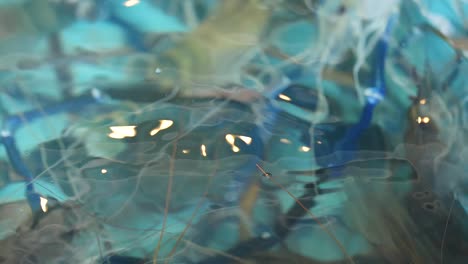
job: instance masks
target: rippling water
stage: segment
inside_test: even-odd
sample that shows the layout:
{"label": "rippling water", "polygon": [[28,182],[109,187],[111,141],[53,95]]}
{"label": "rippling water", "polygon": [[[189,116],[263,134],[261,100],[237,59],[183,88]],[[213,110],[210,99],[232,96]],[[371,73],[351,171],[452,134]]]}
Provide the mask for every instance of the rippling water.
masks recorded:
{"label": "rippling water", "polygon": [[0,173],[0,263],[414,263],[467,263],[468,246],[467,113],[466,56],[468,3],[461,0],[433,1],[346,1],[284,0],[106,1],[27,0],[0,2],[0,114],[1,124]]}

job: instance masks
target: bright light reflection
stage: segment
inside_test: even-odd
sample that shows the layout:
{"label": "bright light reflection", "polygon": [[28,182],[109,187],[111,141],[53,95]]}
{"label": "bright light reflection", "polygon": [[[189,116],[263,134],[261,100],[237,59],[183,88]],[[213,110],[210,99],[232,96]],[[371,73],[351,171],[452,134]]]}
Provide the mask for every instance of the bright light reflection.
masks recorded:
{"label": "bright light reflection", "polygon": [[280,94],[278,97],[283,100],[286,101],[291,101],[293,100],[289,97],[283,94]]}
{"label": "bright light reflection", "polygon": [[127,0],[123,5],[127,7],[131,7],[140,3],[140,1],[138,0]]}
{"label": "bright light reflection", "polygon": [[231,145],[233,145],[235,141],[235,139],[233,135],[231,134],[227,134],[225,137],[226,141]]}
{"label": "bright light reflection", "polygon": [[106,174],[108,172],[107,169],[101,169],[101,173],[104,174]]}
{"label": "bright light reflection", "polygon": [[240,151],[240,148],[235,145],[235,138],[238,138],[248,145],[250,145],[252,142],[252,138],[247,136],[238,135],[226,134],[225,138],[228,144],[231,145],[232,149],[232,151],[236,153]]}
{"label": "bright light reflection", "polygon": [[137,126],[114,126],[110,127],[110,129],[112,132],[107,135],[111,138],[118,139],[122,139],[126,137],[132,137],[136,136],[136,132],[135,127]]}
{"label": "bright light reflection", "polygon": [[418,102],[422,105],[425,105],[427,101],[425,100],[427,99],[422,99]]}
{"label": "bright light reflection", "polygon": [[281,142],[286,144],[290,144],[291,142],[291,141],[285,138],[281,138],[280,141]]}
{"label": "bright light reflection", "polygon": [[48,208],[47,207],[48,200],[46,198],[40,197],[40,202],[41,208],[43,212],[47,212]]}
{"label": "bright light reflection", "polygon": [[300,149],[300,151],[305,152],[311,151],[310,150],[310,148],[306,146],[302,146]]}
{"label": "bright light reflection", "polygon": [[424,117],[418,116],[417,120],[416,120],[418,124],[424,123],[426,124],[430,122],[430,118],[428,117]]}
{"label": "bright light reflection", "polygon": [[242,141],[248,145],[250,145],[252,141],[252,138],[247,136],[238,136],[238,138],[242,140]]}
{"label": "bright light reflection", "polygon": [[185,149],[181,151],[183,152],[181,153],[187,154],[191,151],[187,149]]}
{"label": "bright light reflection", "polygon": [[201,146],[201,152],[202,156],[206,157],[207,155],[206,151],[206,147],[203,143]]}
{"label": "bright light reflection", "polygon": [[150,131],[150,135],[152,136],[156,135],[159,131],[166,129],[172,126],[174,122],[171,120],[160,120],[159,122],[159,126]]}

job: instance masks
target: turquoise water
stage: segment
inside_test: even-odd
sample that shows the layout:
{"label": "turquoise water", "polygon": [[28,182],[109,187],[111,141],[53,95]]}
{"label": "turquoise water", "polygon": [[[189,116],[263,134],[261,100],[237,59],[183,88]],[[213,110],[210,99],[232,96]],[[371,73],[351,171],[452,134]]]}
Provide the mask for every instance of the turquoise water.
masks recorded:
{"label": "turquoise water", "polygon": [[0,169],[0,263],[422,263],[464,263],[468,262],[467,95],[467,24],[468,4],[461,0],[431,1],[307,1],[224,0],[166,1],[68,1],[0,1],[0,116],[1,126]]}

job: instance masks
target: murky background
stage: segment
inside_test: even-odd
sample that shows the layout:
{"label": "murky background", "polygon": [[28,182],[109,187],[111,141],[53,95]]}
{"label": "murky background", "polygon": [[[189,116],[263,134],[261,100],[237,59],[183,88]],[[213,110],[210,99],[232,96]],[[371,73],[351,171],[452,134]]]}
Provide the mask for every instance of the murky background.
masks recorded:
{"label": "murky background", "polygon": [[1,0],[0,5],[0,263],[121,263],[461,263],[468,263],[468,93],[466,53],[468,49],[468,2],[464,0],[387,0],[383,1],[331,0],[127,0]]}

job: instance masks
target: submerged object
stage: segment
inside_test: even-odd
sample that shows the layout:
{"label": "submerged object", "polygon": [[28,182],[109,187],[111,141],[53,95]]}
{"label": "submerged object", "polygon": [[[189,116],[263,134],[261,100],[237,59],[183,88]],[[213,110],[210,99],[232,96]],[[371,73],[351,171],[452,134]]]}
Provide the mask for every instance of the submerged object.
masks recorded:
{"label": "submerged object", "polygon": [[[90,15],[86,10],[91,1],[59,1],[37,0],[35,1],[25,0],[12,3],[2,3],[0,6],[0,49],[0,54],[7,57],[16,53],[23,54],[31,54],[35,47],[31,47],[32,43],[37,45],[42,37],[49,36],[59,32],[71,24],[78,19],[86,18]],[[2,68],[11,68],[11,65],[2,65]]]}
{"label": "submerged object", "polygon": [[[4,263],[26,263],[30,262],[37,263],[55,263],[73,261],[82,261],[83,253],[90,250],[94,251],[91,246],[86,248],[84,247],[78,250],[69,246],[72,242],[85,236],[82,231],[90,226],[91,222],[81,219],[79,207],[71,204],[54,204],[54,199],[49,199],[50,203],[47,212],[36,212],[18,227],[15,233],[9,235],[1,240],[0,260]],[[73,223],[80,219],[81,227]]]}
{"label": "submerged object", "polygon": [[[462,48],[454,40],[463,39],[463,13],[460,1],[450,0],[435,7],[427,1],[314,1],[174,1],[65,1],[8,3],[0,12],[16,14],[16,28],[26,28],[25,16],[52,27],[24,34],[48,39],[49,49],[33,49],[32,42],[2,42],[0,54],[13,53],[8,43],[32,46],[17,64],[2,56],[0,111],[3,132],[0,153],[1,262],[12,263],[281,263],[288,262],[309,263],[467,263],[466,182],[465,76],[466,64]],[[26,5],[45,11],[30,15]],[[61,5],[70,6],[65,13],[56,13]],[[93,18],[87,22],[75,20]]]}
{"label": "submerged object", "polygon": [[[271,12],[267,6],[262,6],[262,1],[254,0],[250,0],[240,3],[233,1],[222,1],[212,15],[172,47],[155,58],[149,68],[148,78],[157,80],[161,86],[172,89],[174,84],[180,87],[180,94],[189,97],[202,95],[208,93],[205,97],[212,97],[217,95],[216,86],[228,83],[240,83],[240,73],[245,61],[251,60],[256,54],[255,48],[259,45],[261,33],[267,22]],[[154,70],[159,68],[164,74],[159,76],[154,74]]]}
{"label": "submerged object", "polygon": [[1,142],[4,146],[12,166],[17,173],[23,177],[26,183],[26,196],[34,213],[40,210],[40,203],[42,198],[40,196],[35,190],[34,185],[34,176],[25,164],[16,144],[15,136],[15,132],[23,121],[31,122],[39,118],[44,115],[51,115],[63,112],[69,112],[83,107],[89,104],[95,103],[100,100],[101,96],[100,91],[94,90],[91,97],[85,96],[81,98],[77,98],[68,102],[53,106],[48,107],[47,109],[35,110],[7,117],[1,129]]}

